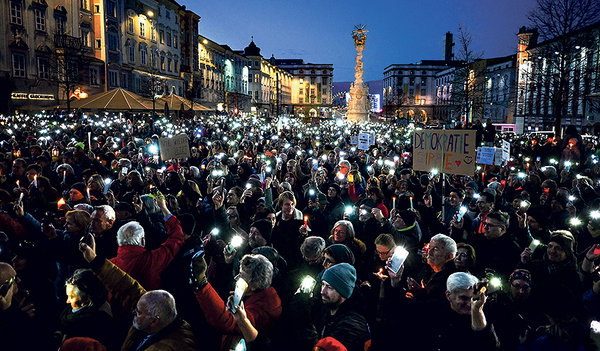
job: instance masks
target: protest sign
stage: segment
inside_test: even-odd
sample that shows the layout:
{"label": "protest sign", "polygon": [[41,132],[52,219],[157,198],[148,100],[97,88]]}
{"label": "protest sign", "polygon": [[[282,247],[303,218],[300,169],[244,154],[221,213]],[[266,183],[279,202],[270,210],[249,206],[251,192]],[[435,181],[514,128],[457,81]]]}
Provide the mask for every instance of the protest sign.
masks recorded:
{"label": "protest sign", "polygon": [[368,150],[369,148],[370,143],[369,142],[370,137],[369,133],[360,132],[358,138],[358,147],[356,147],[360,150]]}
{"label": "protest sign", "polygon": [[425,130],[415,130],[413,137],[413,168],[417,170],[430,172],[432,169],[436,169],[440,172],[449,174],[466,175],[473,175],[475,170],[475,159],[476,155],[475,148],[475,136],[476,132],[473,130],[442,130],[429,129]]}
{"label": "protest sign", "polygon": [[476,162],[480,164],[492,165],[494,163],[494,159],[496,154],[496,148],[492,147],[480,147],[477,149],[477,153]]}
{"label": "protest sign", "polygon": [[159,145],[161,156],[163,160],[175,159],[189,157],[191,156],[189,147],[188,138],[186,134],[180,134],[171,138],[159,138]]}
{"label": "protest sign", "polygon": [[350,136],[350,144],[353,145],[357,145],[358,143],[358,136]]}

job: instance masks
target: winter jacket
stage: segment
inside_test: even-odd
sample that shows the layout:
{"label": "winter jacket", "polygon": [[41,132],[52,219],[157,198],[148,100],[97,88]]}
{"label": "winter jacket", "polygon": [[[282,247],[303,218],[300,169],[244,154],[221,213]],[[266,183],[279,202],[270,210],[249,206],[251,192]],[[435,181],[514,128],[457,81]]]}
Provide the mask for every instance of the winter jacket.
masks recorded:
{"label": "winter jacket", "polygon": [[[242,337],[242,333],[235,321],[231,313],[227,311],[224,302],[213,288],[209,282],[205,287],[195,293],[198,302],[209,324],[223,334],[221,350],[228,351],[236,345]],[[277,293],[273,287],[255,293],[244,300],[244,307],[248,318],[251,324],[257,329],[259,334],[266,334],[272,329],[276,322],[281,316],[282,311],[281,302]]]}
{"label": "winter jacket", "polygon": [[[187,351],[198,350],[197,342],[190,325],[181,319],[177,318],[176,320],[149,338],[144,344],[142,348],[138,348],[139,344],[148,335],[132,326],[131,327],[121,348],[121,351],[147,350],[148,351]],[[124,310],[131,312],[137,307],[137,303],[140,297],[147,292],[138,282],[126,273],[121,270],[108,260],[97,257],[91,263],[92,268],[100,279],[111,293],[114,299],[119,302]]]}
{"label": "winter jacket", "polygon": [[324,306],[322,318],[319,325],[316,325],[317,331],[320,335],[320,338],[332,337],[344,345],[348,351],[360,351],[364,350],[364,344],[370,338],[366,319],[356,311],[351,301],[347,300],[341,304],[336,313],[332,317],[329,307]]}
{"label": "winter jacket", "polygon": [[161,272],[166,268],[173,259],[183,244],[183,234],[180,223],[175,216],[171,216],[165,223],[169,234],[168,238],[158,249],[150,251],[141,246],[133,245],[124,245],[119,247],[117,256],[109,260],[114,264],[137,280],[145,289],[152,290],[160,289],[161,286],[160,277]]}

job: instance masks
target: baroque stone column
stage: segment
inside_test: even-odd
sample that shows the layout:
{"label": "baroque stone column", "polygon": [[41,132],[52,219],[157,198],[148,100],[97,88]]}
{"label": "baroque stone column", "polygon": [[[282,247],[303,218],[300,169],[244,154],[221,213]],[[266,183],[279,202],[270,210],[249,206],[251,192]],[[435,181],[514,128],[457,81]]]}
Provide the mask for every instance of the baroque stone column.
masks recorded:
{"label": "baroque stone column", "polygon": [[360,24],[355,26],[352,35],[355,42],[355,47],[357,51],[355,71],[355,80],[350,89],[350,101],[347,112],[347,116],[348,120],[359,121],[369,121],[369,111],[371,107],[368,85],[363,83],[363,70],[362,53],[365,47],[366,35],[367,31],[365,26]]}

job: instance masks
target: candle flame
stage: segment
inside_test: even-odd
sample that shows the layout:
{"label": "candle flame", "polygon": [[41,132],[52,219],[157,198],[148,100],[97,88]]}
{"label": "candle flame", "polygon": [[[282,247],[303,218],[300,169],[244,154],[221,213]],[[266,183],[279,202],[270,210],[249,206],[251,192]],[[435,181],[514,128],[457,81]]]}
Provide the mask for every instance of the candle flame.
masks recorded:
{"label": "candle flame", "polygon": [[59,209],[62,205],[66,204],[66,203],[64,199],[65,198],[61,198],[57,203]]}

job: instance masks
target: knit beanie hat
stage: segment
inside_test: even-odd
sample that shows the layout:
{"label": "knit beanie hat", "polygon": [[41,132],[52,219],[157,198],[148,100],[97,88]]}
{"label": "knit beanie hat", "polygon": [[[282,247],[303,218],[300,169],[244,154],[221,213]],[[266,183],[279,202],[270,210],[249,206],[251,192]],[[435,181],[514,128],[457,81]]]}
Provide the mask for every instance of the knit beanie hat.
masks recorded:
{"label": "knit beanie hat", "polygon": [[250,227],[254,227],[259,231],[261,235],[267,242],[267,244],[271,244],[272,225],[272,221],[265,219],[261,219],[252,223]]}
{"label": "knit beanie hat", "polygon": [[70,189],[74,189],[78,191],[86,198],[87,198],[87,193],[86,189],[87,189],[86,185],[82,182],[78,182],[78,183],[73,184]]}
{"label": "knit beanie hat", "polygon": [[565,252],[568,259],[573,255],[574,243],[574,237],[570,232],[563,230],[552,232],[549,242],[554,242],[561,246]]}
{"label": "knit beanie hat", "polygon": [[333,244],[326,249],[328,253],[332,256],[336,263],[345,263],[354,264],[355,260],[354,254],[352,252],[349,247],[343,244]]}
{"label": "knit beanie hat", "polygon": [[347,299],[351,297],[354,288],[356,283],[356,271],[354,267],[347,263],[341,263],[333,266],[327,269],[324,273],[322,279],[332,286],[340,295]]}
{"label": "knit beanie hat", "polygon": [[539,208],[534,208],[530,209],[527,211],[527,215],[532,217],[535,221],[539,223],[542,228],[546,228],[548,227],[549,219],[549,214],[538,207]]}
{"label": "knit beanie hat", "polygon": [[416,217],[415,213],[413,211],[407,210],[401,210],[399,213],[400,216],[406,225],[407,226],[409,227],[415,223]]}
{"label": "knit beanie hat", "polygon": [[476,193],[478,190],[478,184],[476,182],[472,181],[470,182],[468,182],[465,186],[465,187],[469,187],[473,188]]}
{"label": "knit beanie hat", "polygon": [[330,183],[327,187],[327,189],[332,188],[334,188],[336,190],[336,194],[339,195],[341,194],[341,188],[338,184],[334,183]]}

